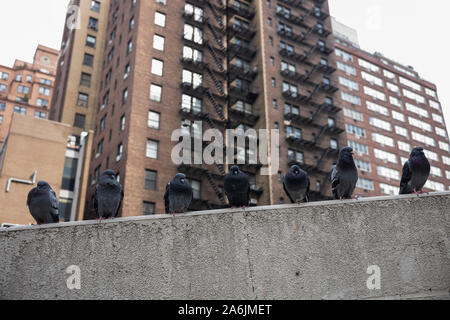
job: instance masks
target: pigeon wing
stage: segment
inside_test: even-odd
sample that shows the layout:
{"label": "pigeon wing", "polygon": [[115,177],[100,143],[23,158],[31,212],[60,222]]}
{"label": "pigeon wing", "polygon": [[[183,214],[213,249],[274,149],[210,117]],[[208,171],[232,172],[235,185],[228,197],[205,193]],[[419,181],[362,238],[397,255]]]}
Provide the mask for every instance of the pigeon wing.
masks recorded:
{"label": "pigeon wing", "polygon": [[120,201],[118,207],[115,217],[117,217],[122,207],[124,197],[124,193],[123,186],[120,185],[121,189]]}
{"label": "pigeon wing", "polygon": [[165,206],[165,210],[166,214],[169,214],[170,212],[170,206],[169,195],[170,183],[168,183],[166,187],[166,190],[164,196]]}
{"label": "pigeon wing", "polygon": [[308,181],[308,184],[305,195],[305,201],[308,202],[309,202],[310,185],[310,179],[311,178],[307,177]]}
{"label": "pigeon wing", "polygon": [[55,223],[59,221],[59,202],[55,192],[53,191],[55,190],[50,190],[49,194],[51,207],[51,211],[52,217]]}
{"label": "pigeon wing", "polygon": [[296,202],[294,201],[286,187],[285,181],[285,177],[283,180],[283,187],[285,192],[293,204],[294,203]]}
{"label": "pigeon wing", "polygon": [[32,189],[28,194],[27,201],[27,206],[29,207],[31,203],[33,197],[36,190],[36,188]]}
{"label": "pigeon wing", "polygon": [[335,198],[336,199],[338,199],[338,196],[337,189],[339,185],[340,181],[340,172],[337,168],[337,166],[333,166],[331,177],[332,191]]}
{"label": "pigeon wing", "polygon": [[403,167],[402,176],[400,186],[400,194],[408,194],[408,185],[410,181],[412,178],[412,173],[410,167],[409,161],[406,161]]}
{"label": "pigeon wing", "polygon": [[94,207],[97,217],[100,218],[99,212],[98,209],[98,184],[95,189],[94,198]]}

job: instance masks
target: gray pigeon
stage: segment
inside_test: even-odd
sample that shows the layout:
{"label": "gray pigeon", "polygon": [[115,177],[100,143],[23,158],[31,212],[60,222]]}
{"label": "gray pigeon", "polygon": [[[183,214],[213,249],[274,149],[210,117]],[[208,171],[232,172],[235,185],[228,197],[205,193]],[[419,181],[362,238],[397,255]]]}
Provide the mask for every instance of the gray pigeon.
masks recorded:
{"label": "gray pigeon", "polygon": [[238,166],[233,166],[227,175],[224,180],[224,190],[229,202],[232,207],[248,207],[250,199],[250,190],[249,177],[244,173],[240,170]]}
{"label": "gray pigeon", "polygon": [[116,218],[120,210],[123,201],[124,195],[123,187],[116,179],[116,173],[112,170],[106,170],[103,174],[95,190],[94,199],[94,207],[97,214],[98,220]]}
{"label": "gray pigeon", "polygon": [[164,197],[165,203],[165,208],[166,214],[184,213],[188,210],[191,203],[193,199],[193,190],[191,186],[188,182],[184,174],[178,173],[171,182],[168,183]]}
{"label": "gray pigeon", "polygon": [[400,185],[400,195],[418,193],[423,193],[422,189],[426,183],[428,179],[431,169],[430,164],[424,153],[424,149],[421,147],[415,147],[412,151],[409,160],[404,163],[402,177]]}
{"label": "gray pigeon", "polygon": [[353,157],[353,149],[349,147],[344,147],[340,152],[337,164],[333,166],[331,178],[332,187],[332,191],[335,199],[339,199],[342,200],[347,199],[351,199],[355,188],[358,181],[358,172]]}
{"label": "gray pigeon", "polygon": [[296,203],[299,204],[303,202],[309,202],[310,180],[308,174],[298,166],[294,164],[287,173],[284,178],[283,183],[284,190],[290,199],[292,203]]}
{"label": "gray pigeon", "polygon": [[31,190],[28,195],[27,201],[27,205],[31,214],[38,224],[39,225],[44,224],[55,223],[59,223],[59,202],[55,192],[52,189],[48,183],[44,181],[39,181],[37,187]]}

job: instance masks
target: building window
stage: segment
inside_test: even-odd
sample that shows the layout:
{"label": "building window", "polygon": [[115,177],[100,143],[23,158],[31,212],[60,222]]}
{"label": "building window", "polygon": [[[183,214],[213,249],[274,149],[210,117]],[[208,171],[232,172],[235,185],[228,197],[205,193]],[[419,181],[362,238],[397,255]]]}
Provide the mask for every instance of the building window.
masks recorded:
{"label": "building window", "polygon": [[125,115],[123,115],[120,120],[120,131],[124,131],[126,126],[126,119]]}
{"label": "building window", "polygon": [[89,95],[84,93],[79,93],[78,95],[77,106],[86,107],[87,109],[88,105]]}
{"label": "building window", "polygon": [[94,48],[96,47],[96,38],[95,36],[87,35],[86,42],[86,46]]}
{"label": "building window", "polygon": [[0,102],[0,111],[5,111],[6,104],[4,102]]}
{"label": "building window", "polygon": [[74,191],[75,189],[75,181],[77,170],[78,163],[78,159],[74,158],[66,158],[65,160],[65,164],[63,174],[63,178],[61,188],[63,190]]}
{"label": "building window", "polygon": [[35,111],[35,112],[34,116],[37,118],[46,120],[44,119],[46,119],[46,114],[45,112]]}
{"label": "building window", "polygon": [[26,114],[27,109],[24,107],[15,106],[14,109],[14,113],[23,115],[27,115]]}
{"label": "building window", "polygon": [[86,73],[82,73],[81,76],[80,85],[87,87],[90,87],[91,83],[91,78],[92,78],[91,74]]}
{"label": "building window", "polygon": [[162,13],[158,12],[155,12],[155,18],[154,20],[155,24],[161,27],[165,27],[166,23],[166,15]]}
{"label": "building window", "polygon": [[100,10],[101,4],[99,1],[93,1],[95,0],[91,1],[91,10],[97,12],[101,11]]}
{"label": "building window", "polygon": [[132,40],[129,40],[127,47],[127,55],[131,53],[133,49],[133,44]]}
{"label": "building window", "polygon": [[154,159],[158,159],[158,148],[159,142],[152,140],[148,140],[147,143],[146,152],[146,156],[149,158]]}
{"label": "building window", "polygon": [[161,102],[162,98],[162,87],[158,85],[152,84],[151,83],[150,94],[150,98],[152,101]]}
{"label": "building window", "polygon": [[87,66],[93,66],[94,58],[94,56],[89,54],[85,53],[84,57],[83,64]]}
{"label": "building window", "polygon": [[122,100],[122,104],[126,104],[128,99],[128,89],[126,88],[123,92]]}
{"label": "building window", "polygon": [[199,44],[203,44],[203,33],[202,29],[193,26],[188,24],[185,24],[184,27],[184,39],[195,42],[195,43]]}
{"label": "building window", "polygon": [[163,75],[164,63],[163,61],[156,59],[152,59],[152,74],[159,76],[161,76]]}
{"label": "building window", "polygon": [[189,85],[193,86],[195,88],[202,86],[203,82],[203,78],[202,74],[197,73],[187,70],[183,70],[183,77],[182,82]]}
{"label": "building window", "polygon": [[117,151],[116,162],[117,162],[121,161],[123,154],[123,145],[121,142],[118,146]]}
{"label": "building window", "polygon": [[85,126],[85,122],[86,116],[81,114],[76,113],[78,114],[75,114],[74,125],[75,127],[80,128],[84,128]]}
{"label": "building window", "polygon": [[156,112],[150,111],[149,110],[148,121],[148,127],[154,129],[160,129],[160,114]]}
{"label": "building window", "polygon": [[164,51],[165,43],[165,37],[158,35],[155,34],[153,38],[153,48],[160,51]]}
{"label": "building window", "polygon": [[155,214],[155,203],[147,202],[144,201],[143,204],[143,214],[144,216],[151,215]]}
{"label": "building window", "polygon": [[88,28],[92,30],[93,30],[97,31],[98,29],[98,19],[91,17],[90,16],[89,21]]}
{"label": "building window", "polygon": [[145,189],[150,190],[157,190],[157,172],[152,170],[145,170]]}

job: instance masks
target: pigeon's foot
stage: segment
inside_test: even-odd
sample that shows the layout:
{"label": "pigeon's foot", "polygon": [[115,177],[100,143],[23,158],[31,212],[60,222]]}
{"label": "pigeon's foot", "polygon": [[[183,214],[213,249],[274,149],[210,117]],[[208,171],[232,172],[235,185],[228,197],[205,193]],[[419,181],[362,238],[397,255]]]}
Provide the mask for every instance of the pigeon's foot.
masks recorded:
{"label": "pigeon's foot", "polygon": [[414,190],[413,193],[414,194],[418,195],[429,194],[428,192],[424,192],[421,188],[420,190]]}
{"label": "pigeon's foot", "polygon": [[360,198],[359,196],[353,196],[352,199],[357,200],[361,199]]}
{"label": "pigeon's foot", "polygon": [[297,206],[298,205],[302,205],[303,203],[303,201],[296,201]]}
{"label": "pigeon's foot", "polygon": [[98,218],[95,220],[99,221],[106,220],[102,217]]}

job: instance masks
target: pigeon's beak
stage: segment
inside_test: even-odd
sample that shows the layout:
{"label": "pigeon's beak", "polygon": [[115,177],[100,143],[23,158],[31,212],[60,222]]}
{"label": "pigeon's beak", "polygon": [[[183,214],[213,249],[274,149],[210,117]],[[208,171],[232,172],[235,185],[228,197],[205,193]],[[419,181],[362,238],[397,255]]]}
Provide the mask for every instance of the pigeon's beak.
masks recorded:
{"label": "pigeon's beak", "polygon": [[185,179],[183,178],[179,180],[181,181],[180,182],[184,184],[185,183]]}

